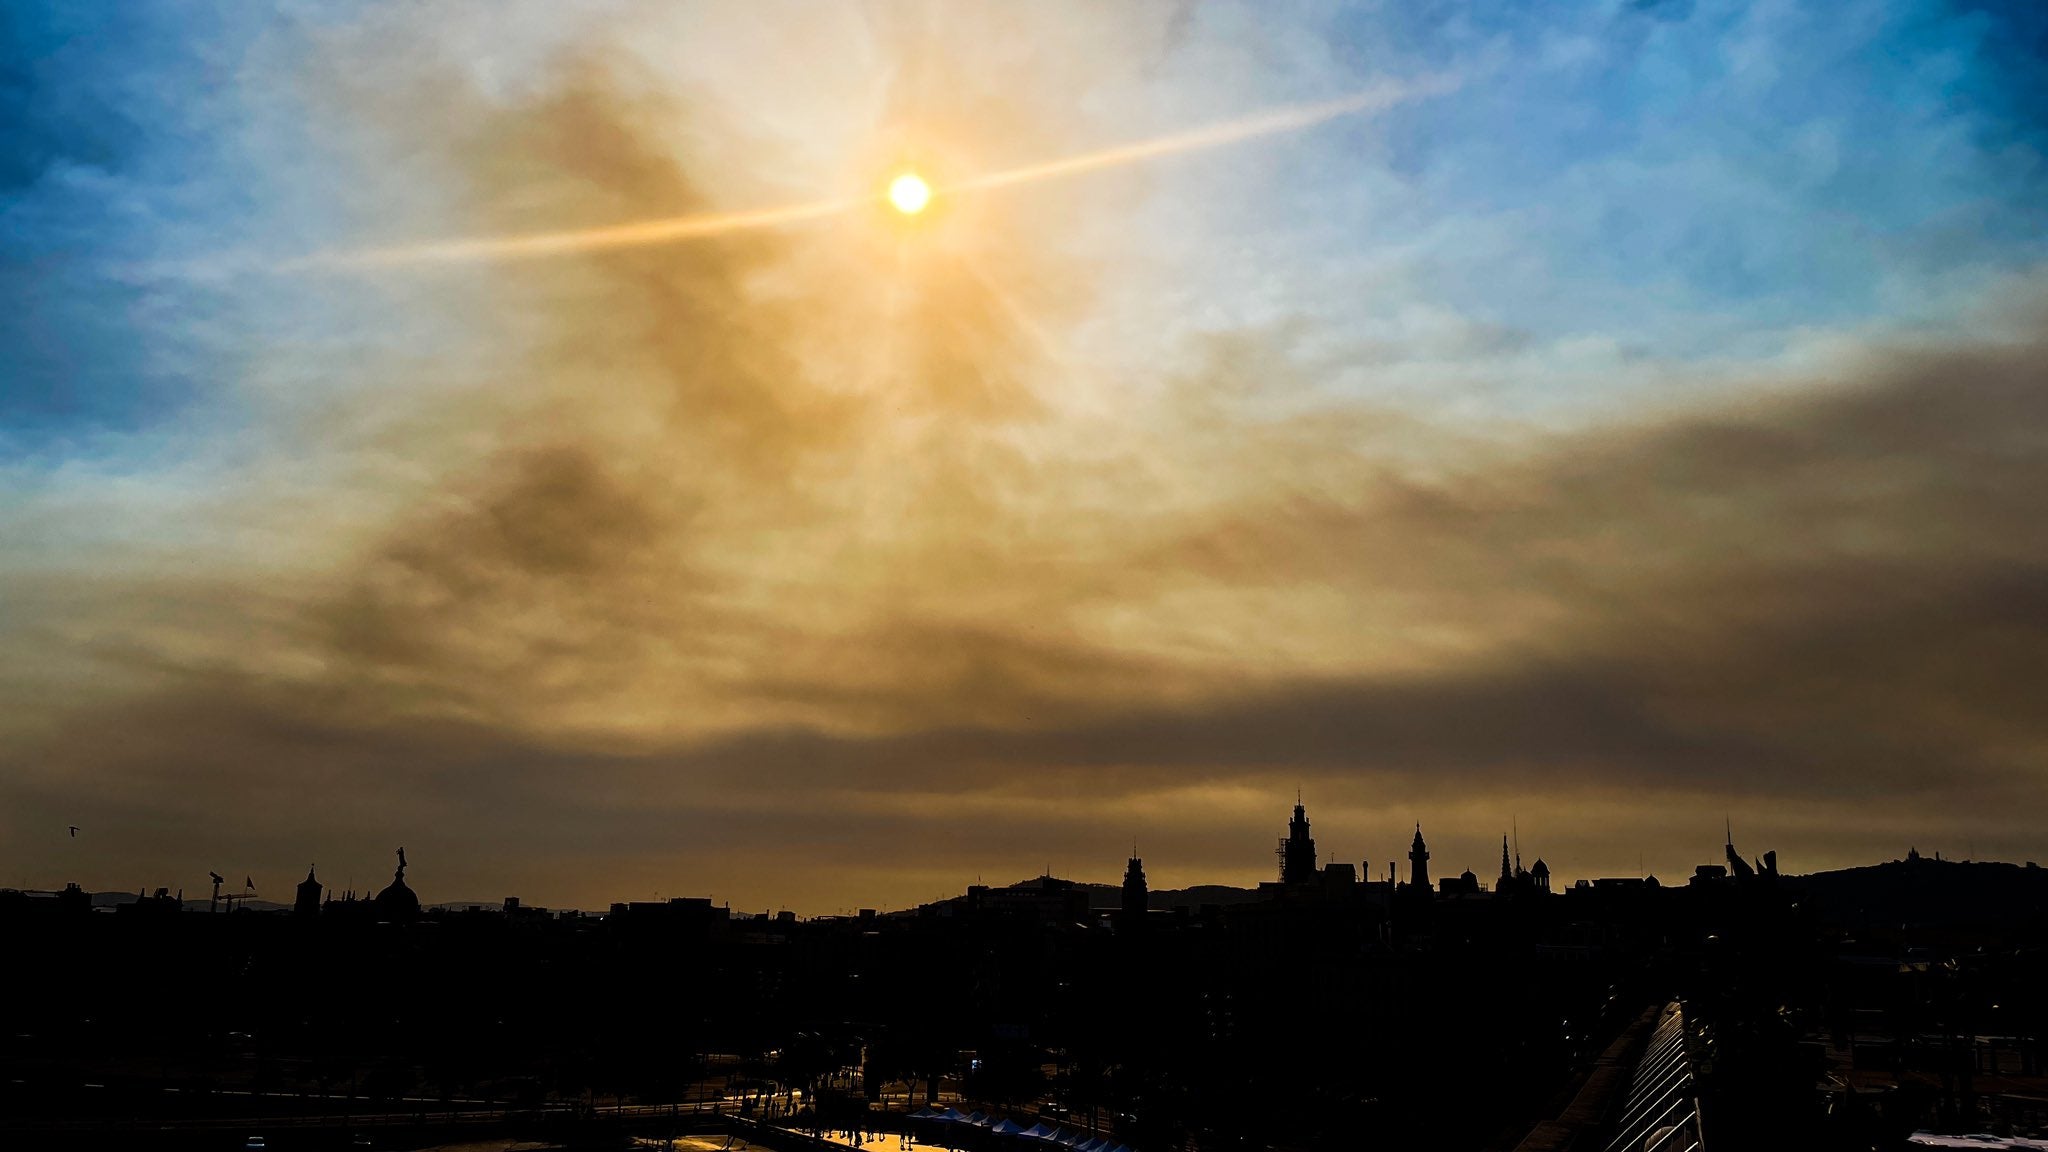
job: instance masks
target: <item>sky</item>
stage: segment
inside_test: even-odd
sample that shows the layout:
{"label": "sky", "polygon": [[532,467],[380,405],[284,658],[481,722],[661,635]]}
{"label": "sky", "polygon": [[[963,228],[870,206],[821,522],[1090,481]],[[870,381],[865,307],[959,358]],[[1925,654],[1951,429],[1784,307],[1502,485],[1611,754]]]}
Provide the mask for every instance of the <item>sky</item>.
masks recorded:
{"label": "sky", "polygon": [[[1298,789],[1323,854],[1382,876],[1421,824],[1438,873],[1494,872],[1504,831],[1561,878],[1688,873],[1735,841],[1797,873],[1925,853],[2018,860],[2042,856],[2048,742],[2048,8],[2003,2],[1444,4],[505,3],[221,5],[0,7],[0,739],[0,885],[203,888],[210,869],[282,895],[311,862],[336,887],[381,888],[402,843],[422,898],[599,907],[613,900],[709,895],[740,910],[895,908],[1042,873],[1113,882],[1135,843],[1155,887],[1264,881]],[[896,214],[881,191],[908,170],[937,190],[923,214]]]}

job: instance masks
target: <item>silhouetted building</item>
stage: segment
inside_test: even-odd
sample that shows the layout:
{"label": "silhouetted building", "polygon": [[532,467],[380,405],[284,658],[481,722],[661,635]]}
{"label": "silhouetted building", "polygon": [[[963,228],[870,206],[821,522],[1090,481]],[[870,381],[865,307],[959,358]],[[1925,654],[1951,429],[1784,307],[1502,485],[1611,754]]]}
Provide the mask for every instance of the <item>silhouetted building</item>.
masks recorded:
{"label": "silhouetted building", "polygon": [[[519,1104],[491,1118],[494,1133],[545,1136],[562,1114],[600,1093],[639,1098],[586,1143],[613,1145],[703,1079],[750,1079],[753,1110],[817,1084],[810,1126],[853,1119],[890,1083],[929,1094],[950,1079],[963,1109],[1005,1101],[1016,1115],[988,1133],[1014,1136],[1022,1120],[1079,1125],[1041,1074],[1054,1052],[1189,1090],[1126,1096],[1110,1124],[1148,1149],[1407,1147],[1637,1148],[1656,1137],[1625,1118],[1662,1115],[1672,1062],[1646,1056],[1670,986],[1687,990],[1679,1048],[1697,1082],[1671,1097],[1722,1122],[1728,1148],[1866,1148],[1898,1145],[1840,1108],[1850,1073],[1896,1084],[1881,1103],[1887,1131],[1919,1122],[2037,1124],[2042,1090],[2038,987],[2048,874],[2032,867],[1911,862],[1778,880],[1775,855],[1762,854],[1740,886],[1719,863],[1699,869],[1689,892],[1633,876],[1588,880],[1552,900],[1544,861],[1523,870],[1512,834],[1503,850],[1500,898],[1470,869],[1432,886],[1418,825],[1404,884],[1396,860],[1322,866],[1313,884],[1266,879],[1257,893],[1216,884],[1161,897],[1176,913],[1146,913],[1150,886],[1134,845],[1121,889],[1039,877],[1009,888],[982,887],[906,915],[733,917],[706,898],[619,904],[603,919],[524,906],[422,909],[414,926],[379,925],[418,905],[400,870],[381,897],[323,889],[311,869],[294,910],[323,900],[319,932],[288,915],[158,916],[179,903],[164,892],[90,916],[91,893],[0,891],[0,930],[16,932],[20,988],[59,991],[13,997],[0,1049],[0,1147],[38,1147],[97,1100],[59,1089],[74,1080],[133,1085],[87,1143],[149,1143],[162,1122],[223,1127],[250,1107],[240,1092],[188,1091],[205,1083],[266,1084],[265,1126],[290,1118],[311,1143],[336,1143],[334,1054],[396,1053],[364,1063],[361,1091],[425,1120],[433,1093],[471,1083]],[[550,989],[601,993],[604,1011],[530,1009]],[[127,987],[139,955],[157,988],[232,990],[219,995],[93,993]],[[1555,1099],[1566,1141],[1511,1139]],[[1660,1072],[1642,1084],[1651,1112],[1625,1107],[1644,1060]],[[186,1038],[207,1038],[205,1062],[163,1056]],[[951,1117],[917,1122],[925,1135],[968,1131]],[[780,1057],[728,1063],[733,1044]]]}
{"label": "silhouetted building", "polygon": [[81,915],[90,913],[92,909],[92,900],[90,894],[86,892],[76,883],[67,883],[65,887],[57,896],[57,907],[60,914],[67,915]]}
{"label": "silhouetted building", "polygon": [[1139,926],[1145,919],[1149,905],[1148,886],[1141,859],[1134,854],[1128,861],[1122,884],[1121,897],[1122,925],[1132,928]]}
{"label": "silhouetted building", "polygon": [[1315,843],[1310,834],[1310,824],[1305,815],[1305,807],[1298,801],[1294,808],[1287,838],[1279,843],[1278,852],[1281,864],[1280,873],[1281,883],[1289,885],[1305,885],[1314,881],[1317,874]]}
{"label": "silhouetted building", "polygon": [[1481,889],[1476,874],[1467,869],[1456,877],[1445,877],[1439,883],[1440,894],[1447,896],[1478,895]]}
{"label": "silhouetted building", "polygon": [[1775,851],[1767,852],[1753,865],[1743,859],[1732,844],[1732,826],[1727,832],[1724,850],[1730,871],[1737,885],[1762,881],[1774,883],[1777,878]]}
{"label": "silhouetted building", "polygon": [[1550,893],[1550,880],[1548,867],[1540,858],[1533,869],[1524,869],[1520,863],[1518,843],[1511,856],[1509,837],[1503,835],[1501,869],[1494,891],[1499,896],[1517,897]]}
{"label": "silhouetted building", "polygon": [[116,906],[115,911],[117,915],[131,918],[138,917],[160,917],[174,915],[182,910],[182,898],[172,896],[168,888],[158,887],[153,895],[145,896],[139,890],[136,899],[132,902]]}
{"label": "silhouetted building", "polygon": [[410,921],[418,916],[420,911],[420,900],[405,882],[404,875],[407,865],[404,850],[401,846],[397,853],[399,862],[394,874],[393,882],[375,897],[376,916],[380,920],[398,922]]}
{"label": "silhouetted building", "polygon": [[294,910],[296,915],[304,917],[316,916],[320,909],[323,886],[316,880],[314,867],[309,865],[308,877],[297,886]]}
{"label": "silhouetted building", "polygon": [[1418,891],[1427,892],[1430,887],[1428,866],[1429,854],[1418,822],[1408,857],[1411,865],[1411,886]]}

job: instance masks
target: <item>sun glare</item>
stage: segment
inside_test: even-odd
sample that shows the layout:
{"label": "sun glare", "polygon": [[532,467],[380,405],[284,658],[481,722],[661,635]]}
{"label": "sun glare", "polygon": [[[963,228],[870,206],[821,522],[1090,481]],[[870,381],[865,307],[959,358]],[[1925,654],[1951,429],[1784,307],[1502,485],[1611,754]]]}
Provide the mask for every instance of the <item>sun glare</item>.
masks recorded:
{"label": "sun glare", "polygon": [[929,201],[931,193],[928,184],[916,174],[907,172],[896,177],[889,186],[888,197],[892,205],[900,212],[907,215],[914,215],[922,211]]}

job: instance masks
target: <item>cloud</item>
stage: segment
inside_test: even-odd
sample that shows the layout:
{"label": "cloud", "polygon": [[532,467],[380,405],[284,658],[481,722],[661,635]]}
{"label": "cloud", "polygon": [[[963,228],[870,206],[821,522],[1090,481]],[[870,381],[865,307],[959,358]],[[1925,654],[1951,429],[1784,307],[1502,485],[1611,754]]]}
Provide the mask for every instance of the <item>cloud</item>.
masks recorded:
{"label": "cloud", "polygon": [[[1423,357],[1508,377],[1548,336],[1433,299],[1358,337],[1313,316],[1132,335],[1125,369],[1077,354],[1098,306],[1127,298],[1129,270],[1086,244],[1147,203],[1142,183],[967,203],[908,232],[883,217],[497,267],[265,281],[288,325],[248,349],[235,411],[161,462],[6,478],[24,498],[0,515],[23,547],[0,568],[5,819],[11,866],[105,874],[348,859],[381,878],[387,841],[407,843],[429,892],[591,905],[646,889],[715,890],[747,906],[901,902],[1046,863],[1106,878],[1134,832],[1159,883],[1256,878],[1290,789],[1307,788],[1320,835],[1350,858],[1387,858],[1419,818],[1450,858],[1478,864],[1510,818],[1562,873],[1687,868],[1724,807],[1799,868],[1865,860],[1923,829],[2021,855],[2040,804],[2048,450],[2039,320],[1914,337],[1860,326],[1800,362],[1724,369],[1712,391],[1546,428],[1330,384]],[[592,225],[817,195],[871,176],[876,157],[779,136],[773,86],[707,95],[650,64],[670,18],[534,36],[511,66],[409,9],[307,33],[306,69],[258,88],[302,112],[323,193],[327,248]],[[929,58],[845,99],[884,121],[952,92],[960,119],[931,130],[940,158],[1016,149],[1005,164],[1101,145],[1063,115],[1197,29],[1163,10],[1159,22],[1075,30],[1056,99],[1030,84],[1038,57]],[[848,42],[886,62],[929,31],[883,24]],[[101,830],[89,861],[39,834],[73,822]]]}
{"label": "cloud", "polygon": [[[1301,428],[1241,418],[1235,476],[1252,477],[1199,507],[1118,509],[1122,550],[1005,575],[978,566],[968,588],[900,572],[910,597],[843,588],[844,631],[811,632],[775,604],[713,611],[731,673],[678,675],[667,665],[692,653],[692,626],[644,594],[648,548],[688,523],[655,520],[585,453],[551,449],[487,470],[450,516],[404,525],[337,599],[307,605],[324,666],[352,672],[305,679],[182,673],[157,695],[82,712],[35,757],[64,767],[26,807],[51,812],[65,780],[91,779],[149,799],[132,817],[156,826],[230,807],[333,842],[364,824],[460,841],[486,857],[521,842],[590,878],[535,873],[550,899],[594,899],[611,870],[715,876],[741,902],[928,898],[938,875],[1145,834],[1186,853],[1154,865],[1214,880],[1257,865],[1228,855],[1232,824],[1259,829],[1273,814],[1242,805],[1302,785],[1321,803],[1323,833],[1375,858],[1409,817],[1465,856],[1512,812],[1558,863],[1618,866],[1615,842],[1652,836],[1653,870],[1683,869],[1668,848],[1707,812],[1733,807],[1755,836],[1800,835],[1814,866],[1868,857],[1925,828],[2024,853],[2028,834],[2009,814],[2038,807],[2047,545],[2039,534],[2048,431],[2033,343],[1875,351],[1842,366],[1840,382],[1778,381],[1750,403],[1457,454],[1435,478],[1393,475]],[[1256,658],[1080,623],[1131,614],[1175,631],[1178,601],[1199,593],[1221,631],[1264,628],[1273,605],[1304,605],[1350,662],[1293,638]],[[676,692],[657,723],[554,723],[559,699],[636,700],[648,678]],[[976,505],[1003,528],[1031,520],[1035,488]],[[741,870],[730,859],[755,835],[784,847],[784,863]],[[919,546],[941,561],[985,542],[939,528]],[[1034,600],[1040,611],[962,615],[962,600]],[[819,888],[806,872],[841,853],[862,869]],[[569,626],[522,633],[528,612]],[[1355,606],[1380,597],[1400,607],[1382,618]],[[519,660],[488,659],[497,634]],[[361,623],[365,594],[388,619]],[[465,685],[446,700],[417,685]]]}

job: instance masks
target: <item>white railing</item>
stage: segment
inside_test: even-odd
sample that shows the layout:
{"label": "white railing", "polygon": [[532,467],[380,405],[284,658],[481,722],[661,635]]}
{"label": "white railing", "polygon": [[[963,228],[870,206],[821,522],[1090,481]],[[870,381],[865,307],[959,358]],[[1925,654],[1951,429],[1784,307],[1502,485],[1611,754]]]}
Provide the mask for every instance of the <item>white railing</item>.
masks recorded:
{"label": "white railing", "polygon": [[1682,1009],[1674,1002],[1665,1006],[1663,1018],[1652,1033],[1633,1074],[1614,1137],[1605,1152],[1704,1152],[1696,1087],[1687,1048],[1687,1037]]}

